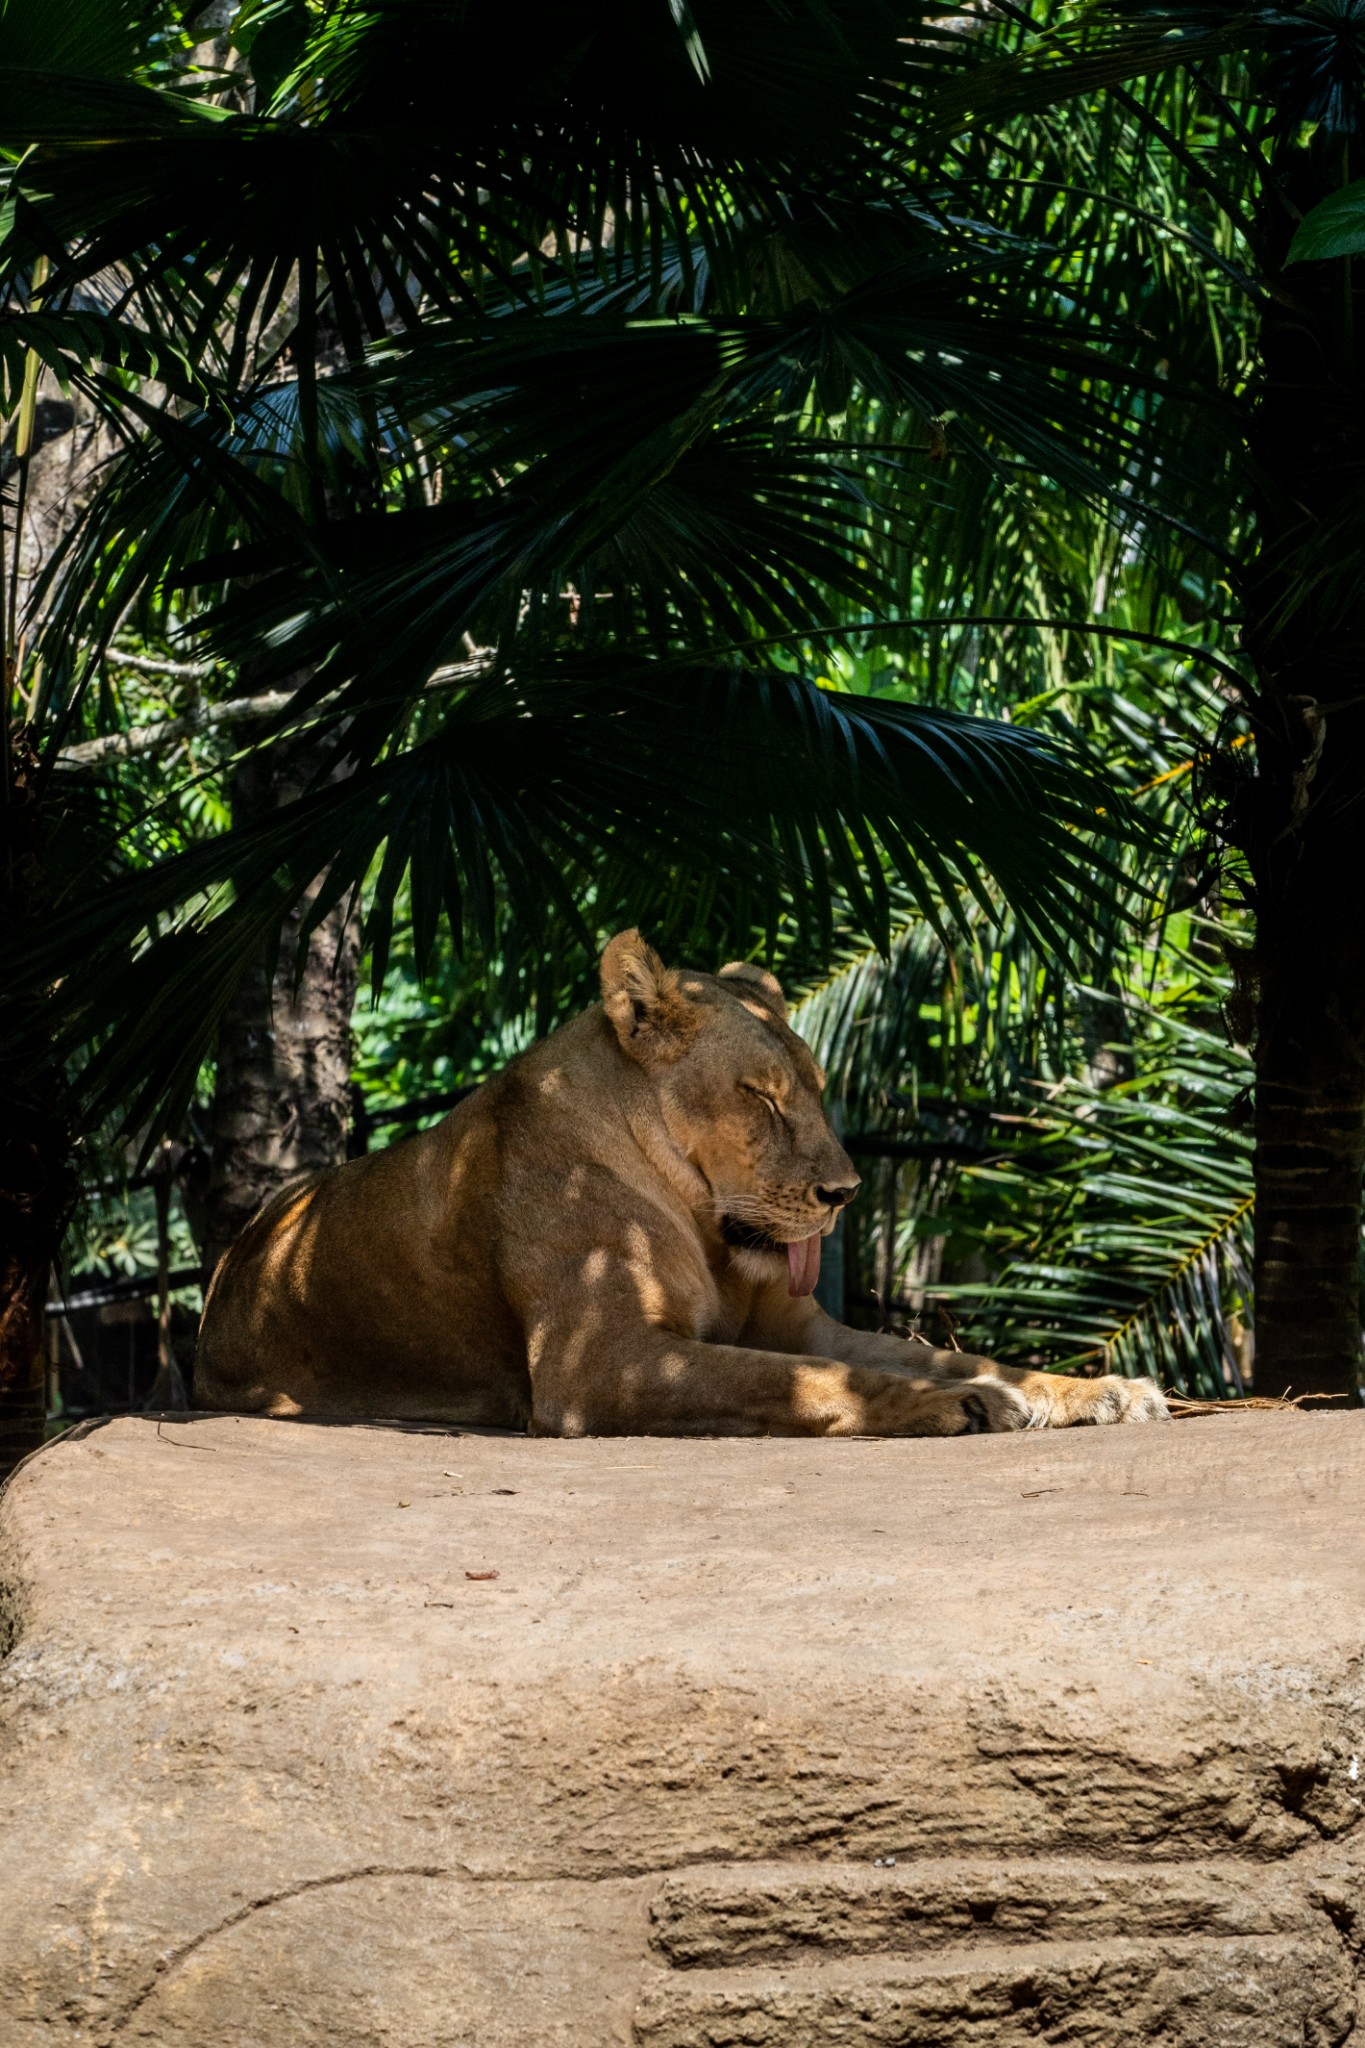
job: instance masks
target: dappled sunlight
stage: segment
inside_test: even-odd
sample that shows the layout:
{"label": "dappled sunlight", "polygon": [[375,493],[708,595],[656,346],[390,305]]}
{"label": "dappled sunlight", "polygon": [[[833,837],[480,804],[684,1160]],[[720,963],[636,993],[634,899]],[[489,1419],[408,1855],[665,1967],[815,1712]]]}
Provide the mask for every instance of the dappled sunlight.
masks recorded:
{"label": "dappled sunlight", "polygon": [[659,1323],[667,1317],[670,1291],[665,1285],[659,1273],[655,1250],[649,1235],[641,1225],[633,1222],[626,1227],[627,1257],[624,1265],[634,1288],[640,1311],[647,1324]]}
{"label": "dappled sunlight", "polygon": [[[812,1086],[812,1066],[785,1047],[773,992],[746,979],[738,991],[711,977],[674,978],[652,957],[622,965],[635,992],[617,1025],[591,1011],[524,1056],[448,1122],[294,1191],[250,1229],[224,1263],[224,1303],[215,1295],[205,1342],[214,1392],[229,1405],[288,1415],[310,1411],[530,1425],[539,1433],[934,1433],[974,1426],[932,1354],[884,1334],[846,1330],[813,1302],[819,1243],[859,1183]],[[656,1069],[651,1040],[629,1052],[654,985],[664,984],[668,1055]],[[976,1398],[989,1427],[1016,1427],[1019,1398],[996,1382]],[[677,1010],[693,985],[707,990],[708,1028],[679,1034]]]}
{"label": "dappled sunlight", "polygon": [[[898,1330],[920,1320],[1034,1368],[1147,1370],[1188,1392],[1359,1398],[1365,947],[1348,902],[1365,812],[1355,619],[1365,427],[1365,0],[1240,8],[1112,6],[908,14],[866,7],[605,9],[489,12],[403,0],[367,7],[229,5],[209,42],[181,11],[26,3],[0,15],[19,79],[5,175],[9,534],[0,571],[11,855],[0,867],[0,1094],[22,1124],[0,1202],[26,1238],[0,1328],[0,1396],[19,1390],[24,1430],[189,1391],[194,1294],[228,1244],[198,1333],[204,1388],[259,1407],[523,1417],[535,1369],[580,1422],[664,1391],[703,1425],[741,1378],[755,1427],[794,1421],[777,1357],[824,1354],[906,1381]],[[85,1232],[79,1178],[128,1207],[127,1227]],[[478,121],[451,124],[449,79],[477,78]],[[1173,1017],[1206,1041],[1196,1069],[1167,1057]],[[860,1326],[814,1325],[815,1290]],[[90,1379],[78,1316],[109,1359]],[[1095,71],[1089,14],[1109,16]]]}

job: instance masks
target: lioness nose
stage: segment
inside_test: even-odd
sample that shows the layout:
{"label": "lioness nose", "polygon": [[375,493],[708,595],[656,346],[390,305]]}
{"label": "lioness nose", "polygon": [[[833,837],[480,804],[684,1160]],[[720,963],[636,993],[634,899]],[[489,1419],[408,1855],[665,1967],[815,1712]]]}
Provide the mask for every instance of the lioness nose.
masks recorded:
{"label": "lioness nose", "polygon": [[838,1208],[850,1202],[857,1191],[860,1182],[856,1181],[852,1183],[817,1187],[815,1191],[817,1200],[831,1207]]}

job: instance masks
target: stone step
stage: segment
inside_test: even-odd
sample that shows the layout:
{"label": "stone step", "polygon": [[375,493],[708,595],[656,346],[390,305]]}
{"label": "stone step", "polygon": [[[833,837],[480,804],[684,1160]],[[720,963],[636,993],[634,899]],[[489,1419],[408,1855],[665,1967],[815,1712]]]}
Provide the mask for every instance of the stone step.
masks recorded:
{"label": "stone step", "polygon": [[642,1989],[634,2026],[641,2048],[909,2048],[1036,2048],[1039,2042],[1085,2043],[1097,2048],[1331,2048],[1346,2040],[1354,2021],[1355,1999],[1349,1966],[1340,1945],[1328,1939],[1278,1935],[1217,1938],[1203,1936],[981,1945],[921,1959],[859,1957],[787,1967],[654,1972]]}
{"label": "stone step", "polygon": [[998,1862],[975,1858],[902,1861],[891,1867],[862,1864],[764,1864],[690,1869],[667,1876],[651,1905],[651,1947],[659,1960],[676,1969],[706,1969],[880,1953],[915,1955],[955,1947],[1093,1939],[1331,1933],[1324,1897],[1288,1870],[1229,1861],[1164,1865],[1057,1859]]}

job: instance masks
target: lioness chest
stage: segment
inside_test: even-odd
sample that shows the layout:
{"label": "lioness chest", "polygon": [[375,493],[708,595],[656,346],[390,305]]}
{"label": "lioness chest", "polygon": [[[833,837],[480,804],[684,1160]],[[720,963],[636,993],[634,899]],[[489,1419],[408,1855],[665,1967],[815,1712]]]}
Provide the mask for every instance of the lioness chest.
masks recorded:
{"label": "lioness chest", "polygon": [[[720,1344],[736,1342],[751,1318],[755,1292],[754,1283],[732,1265],[723,1248],[709,1252],[697,1233],[682,1219],[656,1217],[653,1228],[639,1216],[627,1222],[616,1246],[623,1263],[627,1297],[639,1303],[648,1321],[689,1339]],[[582,1276],[585,1281],[610,1270],[611,1256],[601,1248],[583,1260]]]}
{"label": "lioness chest", "polygon": [[703,1341],[724,1344],[738,1342],[751,1318],[755,1289],[743,1276],[726,1267],[718,1271],[707,1267],[707,1288],[689,1320],[694,1325],[685,1332]]}

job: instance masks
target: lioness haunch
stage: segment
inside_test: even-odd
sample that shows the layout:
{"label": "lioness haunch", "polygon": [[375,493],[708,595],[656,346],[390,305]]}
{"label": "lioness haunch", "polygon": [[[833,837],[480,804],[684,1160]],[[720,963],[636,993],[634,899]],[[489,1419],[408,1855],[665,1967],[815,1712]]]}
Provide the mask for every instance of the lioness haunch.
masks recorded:
{"label": "lioness haunch", "polygon": [[227,1409],[525,1425],[540,1433],[932,1435],[1164,1417],[1162,1396],[1149,1381],[1059,1378],[841,1326],[813,1301],[822,1242],[859,1180],[821,1111],[822,1076],[805,1044],[788,1027],[777,981],[752,965],[728,965],[717,975],[669,970],[634,930],[614,937],[601,957],[602,1002],[526,1054],[429,1132],[294,1186],[267,1205],[219,1265],[208,1296],[198,1364],[199,1398]]}

